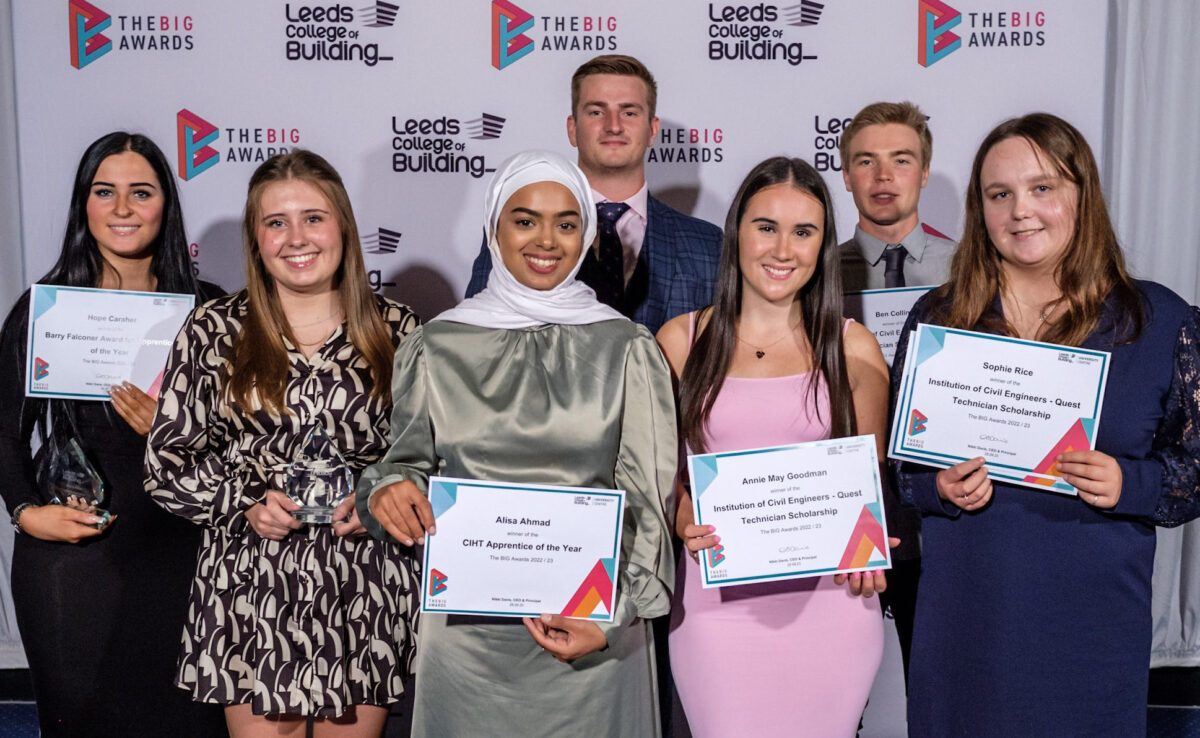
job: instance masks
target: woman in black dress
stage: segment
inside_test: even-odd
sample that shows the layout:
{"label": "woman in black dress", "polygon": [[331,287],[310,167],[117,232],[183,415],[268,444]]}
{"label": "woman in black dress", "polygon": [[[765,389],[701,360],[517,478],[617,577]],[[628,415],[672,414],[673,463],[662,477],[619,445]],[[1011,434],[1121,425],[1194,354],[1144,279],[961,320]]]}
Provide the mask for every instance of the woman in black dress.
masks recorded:
{"label": "woman in black dress", "polygon": [[[171,682],[186,611],[187,589],[200,537],[198,530],[157,508],[143,490],[142,459],[155,400],[132,384],[112,388],[112,403],[25,398],[24,393],[29,292],[17,301],[0,333],[0,404],[10,412],[0,413],[0,489],[17,531],[11,580],[16,614],[32,675],[42,736],[220,735],[223,731],[220,712],[191,702]],[[171,170],[160,149],[145,136],[116,131],[97,140],[85,151],[76,174],[62,250],[57,263],[39,282],[54,285],[195,294],[198,302],[221,294],[217,286],[196,281],[189,258],[180,205]],[[48,503],[46,477],[51,449],[74,437],[105,483],[113,522],[98,531],[98,518],[82,510]],[[30,448],[35,429],[41,445],[36,455]]]}

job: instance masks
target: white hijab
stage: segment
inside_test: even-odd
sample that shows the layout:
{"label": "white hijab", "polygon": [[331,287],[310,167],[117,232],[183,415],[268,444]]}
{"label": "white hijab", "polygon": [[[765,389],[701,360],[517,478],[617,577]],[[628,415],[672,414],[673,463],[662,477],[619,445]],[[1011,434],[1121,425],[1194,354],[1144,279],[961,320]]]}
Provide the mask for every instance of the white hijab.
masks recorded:
{"label": "white hijab", "polygon": [[[516,154],[503,163],[497,172],[488,191],[485,203],[485,228],[492,266],[486,289],[433,319],[444,320],[490,328],[515,329],[547,324],[579,325],[624,318],[619,312],[599,302],[591,288],[575,279],[586,251],[597,235],[596,210],[589,184],[584,174],[574,163],[555,153],[535,150]],[[579,258],[564,281],[549,290],[537,290],[521,284],[505,267],[496,237],[498,220],[512,195],[523,187],[538,182],[554,182],[565,186],[578,201],[582,224],[582,248]]]}

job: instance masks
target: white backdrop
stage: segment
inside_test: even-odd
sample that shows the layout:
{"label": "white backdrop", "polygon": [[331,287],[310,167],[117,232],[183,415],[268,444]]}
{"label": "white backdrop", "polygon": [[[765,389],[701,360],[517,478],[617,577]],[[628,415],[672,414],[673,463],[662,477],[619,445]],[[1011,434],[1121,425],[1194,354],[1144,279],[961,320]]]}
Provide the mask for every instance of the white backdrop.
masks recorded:
{"label": "white backdrop", "polygon": [[[200,274],[232,289],[243,283],[238,229],[246,183],[257,162],[281,147],[303,146],[326,156],[344,175],[368,250],[367,262],[386,292],[430,317],[461,298],[479,242],[485,173],[514,151],[543,146],[570,153],[565,134],[571,72],[598,51],[634,54],[658,77],[662,134],[647,158],[651,189],[679,208],[719,224],[741,177],[763,157],[781,153],[802,156],[824,168],[837,197],[839,230],[850,234],[856,214],[841,182],[836,146],[839,128],[863,105],[881,99],[917,101],[930,117],[935,139],[933,171],[921,212],[928,223],[950,235],[959,232],[964,183],[977,142],[998,121],[1023,112],[1048,109],[1073,121],[1101,149],[1104,89],[1106,15],[1090,0],[1009,3],[957,2],[954,7],[918,0],[831,0],[823,5],[677,2],[530,0],[498,6],[484,1],[395,5],[341,3],[330,22],[327,2],[204,0],[106,0],[92,13],[79,2],[53,0],[14,7],[25,279],[33,280],[54,263],[73,170],[85,144],[108,130],[133,127],[154,137],[179,167],[179,111],[188,110],[195,126],[214,125],[218,162],[179,183]],[[530,13],[532,52],[493,67],[493,15],[501,6]],[[71,66],[71,18],[82,11],[86,43],[88,16],[110,15],[109,51]],[[743,51],[729,37],[712,34],[767,34],[774,59],[711,59],[715,40],[723,57]],[[939,6],[929,44],[957,40],[959,47],[921,65],[921,8]],[[395,171],[425,166],[411,146],[452,147],[456,173]],[[353,60],[289,60],[289,43],[302,43],[302,54],[351,55]],[[316,34],[341,38],[320,48],[308,40]]]}
{"label": "white backdrop", "polygon": [[[954,236],[960,229],[963,192],[973,150],[986,131],[1006,117],[1041,108],[1073,120],[1102,151],[1106,17],[1090,0],[1018,2],[999,8],[979,0],[948,5],[920,0],[828,0],[823,8],[797,0],[786,5],[608,0],[597,18],[595,4],[563,0],[492,4],[485,0],[397,5],[215,0],[50,0],[12,4],[24,283],[46,272],[58,253],[74,167],[85,145],[111,129],[146,132],[160,144],[177,170],[198,273],[231,289],[242,285],[239,222],[247,179],[258,161],[283,146],[303,146],[323,154],[341,170],[354,203],[374,283],[429,318],[461,297],[479,241],[484,179],[471,173],[398,172],[394,155],[413,153],[407,146],[455,146],[457,170],[493,166],[513,152],[538,145],[569,152],[565,134],[570,74],[577,65],[599,52],[629,53],[644,60],[659,79],[660,140],[649,156],[648,175],[653,191],[675,206],[719,224],[741,176],[759,159],[779,153],[803,156],[825,170],[837,198],[838,229],[848,235],[856,216],[841,182],[836,151],[839,128],[862,106],[878,99],[912,99],[930,115],[936,151],[921,214],[935,227]],[[772,59],[712,59],[713,33],[769,34]],[[525,56],[494,67],[494,18],[500,6],[535,47]],[[197,173],[186,172],[198,142],[215,150],[218,160]],[[289,59],[289,55],[343,56],[348,49],[354,61]],[[934,30],[923,34],[921,19],[928,18]]]}
{"label": "white backdrop", "polygon": [[[836,123],[875,99],[913,99],[930,115],[935,138],[933,174],[921,207],[925,221],[957,236],[969,159],[983,133],[1001,119],[1040,108],[1077,123],[1102,157],[1117,225],[1139,274],[1165,282],[1195,302],[1200,263],[1194,244],[1200,212],[1189,204],[1200,183],[1194,127],[1200,101],[1194,83],[1200,57],[1187,32],[1200,24],[1200,9],[1159,0],[1115,0],[1113,23],[1107,27],[1106,3],[1084,0],[995,4],[912,0],[827,0],[822,9],[800,2],[784,4],[607,1],[599,18],[593,3],[543,0],[518,5],[531,15],[534,51],[499,70],[492,66],[492,5],[485,0],[433,4],[343,3],[345,23],[313,18],[326,3],[114,0],[92,5],[66,0],[12,1],[16,93],[11,93],[8,49],[0,53],[0,164],[6,185],[2,191],[5,305],[52,264],[59,248],[72,173],[85,144],[111,129],[131,129],[150,134],[179,165],[178,111],[186,109],[217,127],[218,164],[180,183],[198,271],[231,289],[242,285],[238,221],[253,160],[282,145],[307,147],[327,156],[343,173],[356,208],[373,280],[429,317],[459,299],[478,243],[483,182],[468,174],[412,174],[393,171],[393,120],[458,121],[460,132],[443,138],[490,166],[523,147],[542,146],[569,152],[564,132],[570,71],[595,53],[614,51],[639,56],[658,75],[663,133],[648,168],[652,190],[679,208],[718,223],[741,176],[763,156],[782,152],[825,163],[837,200],[839,230],[849,234],[855,215],[836,168]],[[718,25],[745,30],[763,26],[802,61],[710,59],[710,29],[726,8],[776,9],[776,20]],[[358,45],[356,61],[288,60],[288,34],[314,29]],[[80,12],[87,16],[110,22],[100,33],[112,42],[111,50],[73,68],[71,23]],[[933,7],[934,23],[961,37],[960,46],[927,67],[920,64],[919,12]],[[1169,606],[1188,615],[1157,627],[1156,640],[1178,641],[1184,627],[1194,659],[1196,597],[1176,590]],[[20,141],[20,178],[13,177],[12,141]],[[0,650],[0,667],[17,665],[21,654]],[[21,203],[19,235],[13,225],[18,191]],[[0,11],[0,37],[8,37],[7,19]],[[385,60],[369,66],[372,45]],[[9,605],[0,586],[0,614]]]}

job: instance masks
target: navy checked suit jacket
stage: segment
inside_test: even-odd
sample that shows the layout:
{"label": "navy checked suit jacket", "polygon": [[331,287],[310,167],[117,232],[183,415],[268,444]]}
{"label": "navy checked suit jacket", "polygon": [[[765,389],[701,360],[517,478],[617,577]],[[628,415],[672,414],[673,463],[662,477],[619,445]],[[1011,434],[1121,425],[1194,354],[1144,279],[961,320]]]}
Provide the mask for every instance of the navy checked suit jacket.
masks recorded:
{"label": "navy checked suit jacket", "polygon": [[[648,269],[648,288],[646,298],[635,310],[633,319],[655,334],[665,322],[676,316],[702,308],[712,303],[717,270],[722,246],[722,230],[712,224],[684,214],[671,208],[651,196],[648,200],[647,227],[645,239],[639,254],[639,269]],[[466,296],[471,297],[485,288],[492,264],[490,254],[485,243],[475,261]]]}

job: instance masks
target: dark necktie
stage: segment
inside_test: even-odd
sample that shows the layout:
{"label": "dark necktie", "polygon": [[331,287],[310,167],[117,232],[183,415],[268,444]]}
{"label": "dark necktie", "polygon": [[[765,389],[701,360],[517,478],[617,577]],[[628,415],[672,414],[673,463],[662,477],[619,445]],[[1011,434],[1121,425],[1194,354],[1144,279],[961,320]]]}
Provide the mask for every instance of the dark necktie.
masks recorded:
{"label": "dark necktie", "polygon": [[593,261],[590,248],[580,273],[580,278],[595,290],[600,302],[615,307],[619,306],[625,289],[624,268],[624,250],[616,229],[616,223],[629,208],[628,204],[617,202],[603,202],[597,204],[598,228],[598,247]]}
{"label": "dark necktie", "polygon": [[885,249],[883,254],[885,261],[885,270],[884,275],[886,288],[896,288],[906,286],[903,269],[907,251],[903,245],[897,244],[888,244]]}

